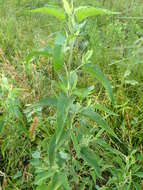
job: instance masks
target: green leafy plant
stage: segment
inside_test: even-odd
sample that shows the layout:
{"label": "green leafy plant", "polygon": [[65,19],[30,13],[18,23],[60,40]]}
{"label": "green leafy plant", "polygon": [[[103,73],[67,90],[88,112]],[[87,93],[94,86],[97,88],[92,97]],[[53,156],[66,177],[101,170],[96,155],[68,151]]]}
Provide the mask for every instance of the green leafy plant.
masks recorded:
{"label": "green leafy plant", "polygon": [[[102,180],[103,165],[103,161],[96,153],[94,146],[92,150],[91,142],[95,139],[95,134],[101,133],[101,134],[105,133],[119,141],[118,137],[101,115],[95,112],[95,108],[92,104],[91,98],[94,91],[94,86],[92,86],[81,88],[77,85],[82,72],[85,76],[91,75],[90,76],[99,80],[106,89],[113,104],[114,104],[114,100],[111,86],[106,77],[98,66],[91,63],[90,59],[94,51],[90,50],[81,53],[77,48],[77,42],[82,30],[86,23],[86,18],[98,15],[110,15],[116,13],[106,10],[88,6],[75,8],[74,9],[73,2],[69,3],[65,0],[63,0],[63,5],[64,9],[49,6],[47,7],[31,10],[31,13],[42,13],[54,16],[65,23],[64,31],[57,32],[57,34],[53,46],[39,50],[31,52],[27,59],[27,65],[29,65],[33,57],[39,55],[43,56],[44,55],[52,59],[54,71],[56,75],[57,80],[54,80],[53,88],[55,89],[55,97],[48,97],[44,100],[34,105],[28,109],[39,107],[49,106],[56,110],[55,132],[50,138],[48,147],[48,151],[42,149],[33,155],[32,165],[35,165],[36,173],[35,184],[38,190],[48,189],[54,190],[63,188],[66,189],[72,189],[72,187],[83,189],[86,187],[91,188],[96,186],[96,178]],[[91,182],[86,180],[87,176],[92,178]],[[40,154],[42,150],[45,152],[44,156]],[[85,86],[89,83],[87,80]],[[102,104],[99,109],[103,108]]]}
{"label": "green leafy plant", "polygon": [[[49,97],[32,106],[32,109],[41,108],[47,106],[52,107],[57,112],[54,116],[55,120],[53,127],[54,127],[54,132],[48,141],[48,151],[46,146],[39,147],[39,151],[33,154],[32,164],[35,168],[36,175],[35,182],[37,189],[94,189],[92,188],[101,189],[141,189],[137,179],[142,178],[142,174],[136,150],[131,151],[129,146],[126,148],[117,147],[120,142],[121,143],[118,137],[102,116],[94,110],[104,111],[110,115],[116,115],[104,106],[100,104],[93,104],[92,99],[94,96],[95,89],[94,85],[86,87],[91,82],[87,80],[84,84],[84,88],[80,88],[79,81],[82,76],[87,77],[89,74],[93,79],[96,78],[104,86],[111,100],[112,104],[114,104],[114,100],[111,85],[97,64],[92,64],[91,61],[93,50],[81,50],[78,41],[86,24],[85,18],[86,19],[91,16],[106,14],[114,14],[113,12],[93,7],[84,7],[74,8],[72,3],[69,5],[67,1],[63,1],[63,5],[64,9],[52,7],[39,8],[30,12],[35,13],[45,13],[56,17],[64,23],[64,30],[57,33],[54,44],[53,45],[30,53],[27,60],[27,66],[33,57],[44,56],[49,57],[52,61],[55,74],[54,82],[52,83],[54,91],[55,97]],[[113,145],[105,140],[109,138],[113,143]],[[118,143],[114,143],[114,139]],[[102,138],[104,135],[104,141]],[[56,15],[56,10],[58,14]],[[45,144],[45,139],[43,141]]]}
{"label": "green leafy plant", "polygon": [[[143,7],[141,1],[119,0],[117,4],[114,0],[88,1],[91,6],[76,6],[88,4],[86,0],[74,1],[74,8],[72,3],[65,2],[63,7],[47,5],[47,0],[5,0],[0,0],[0,103],[0,189],[12,190],[52,189],[68,189],[123,190],[143,190],[143,150],[142,146],[143,138],[143,98],[142,94],[143,64],[143,37],[142,13]],[[108,15],[116,13],[96,7],[104,7],[119,11],[123,14],[114,17]],[[54,5],[62,5],[62,1],[54,0],[48,0]],[[71,64],[69,64],[70,47],[72,47],[73,40]],[[107,78],[111,81],[114,91],[114,99],[111,86]],[[107,77],[102,73],[100,67],[104,69]],[[30,52],[25,62],[28,51]],[[30,11],[24,9],[35,9]],[[63,131],[60,131],[60,124]]]}

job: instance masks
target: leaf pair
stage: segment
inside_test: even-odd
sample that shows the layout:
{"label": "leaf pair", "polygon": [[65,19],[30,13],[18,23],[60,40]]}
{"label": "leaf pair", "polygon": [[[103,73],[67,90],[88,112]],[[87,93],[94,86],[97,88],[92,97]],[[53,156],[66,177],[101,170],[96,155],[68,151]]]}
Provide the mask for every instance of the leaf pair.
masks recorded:
{"label": "leaf pair", "polygon": [[[76,19],[78,22],[82,22],[84,20],[89,17],[101,15],[111,15],[118,14],[120,13],[110,11],[106,9],[98,8],[90,6],[81,6],[79,7],[74,9],[74,15]],[[70,16],[72,13],[72,9],[71,11],[70,6],[66,0],[63,0],[63,3],[64,9],[63,9],[59,7],[55,7],[49,6],[32,10],[31,9],[31,13],[38,13],[47,14],[55,17],[59,20],[61,21],[65,21],[66,19],[66,13]]]}

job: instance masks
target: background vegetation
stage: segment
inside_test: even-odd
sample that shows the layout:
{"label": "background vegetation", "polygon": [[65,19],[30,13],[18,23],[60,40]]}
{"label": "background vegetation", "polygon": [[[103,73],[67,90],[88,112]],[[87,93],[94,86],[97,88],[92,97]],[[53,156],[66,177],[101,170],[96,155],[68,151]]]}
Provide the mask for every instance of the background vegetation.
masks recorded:
{"label": "background vegetation", "polygon": [[[98,189],[102,190],[106,189],[110,190],[114,189],[125,190],[138,190],[143,189],[143,149],[142,145],[143,141],[143,19],[142,15],[143,11],[143,5],[141,0],[120,0],[116,1],[112,0],[89,0],[88,2],[84,0],[76,0],[74,5],[91,5],[102,8],[121,13],[120,15],[108,16],[99,16],[90,18],[79,41],[78,48],[84,51],[93,49],[93,54],[91,58],[91,64],[98,64],[112,85],[115,102],[113,106],[104,89],[100,83],[89,76],[84,74],[79,76],[78,88],[85,87],[86,84],[94,84],[95,88],[93,92],[83,100],[83,104],[91,104],[106,121],[117,136],[118,140],[90,122],[91,130],[85,127],[79,132],[82,137],[82,142],[89,144],[93,151],[89,153],[90,157],[96,154],[101,170],[101,174],[99,177],[92,166],[87,164],[88,160],[88,156],[84,159],[78,159],[75,155],[75,148],[71,145],[71,151],[65,146],[60,153],[63,160],[60,162],[66,162],[66,168],[64,171],[67,175],[71,189]],[[47,152],[50,140],[54,132],[54,128],[56,117],[55,115],[56,111],[48,106],[41,106],[31,109],[31,106],[45,98],[51,96],[55,93],[54,82],[57,78],[50,64],[51,59],[41,56],[34,59],[28,66],[26,61],[28,53],[34,50],[45,47],[48,44],[52,44],[55,37],[55,33],[63,28],[62,23],[50,16],[40,14],[36,15],[24,11],[45,6],[49,4],[61,6],[61,1],[33,0],[1,0],[0,3],[0,189],[15,190],[48,189],[44,186],[48,181],[43,172],[39,175],[38,166],[44,168],[41,172],[47,170]],[[73,159],[71,164],[67,157],[72,152]],[[64,189],[69,188],[60,186],[56,189]],[[86,119],[82,118],[83,126]],[[96,106],[101,104],[105,107]]]}

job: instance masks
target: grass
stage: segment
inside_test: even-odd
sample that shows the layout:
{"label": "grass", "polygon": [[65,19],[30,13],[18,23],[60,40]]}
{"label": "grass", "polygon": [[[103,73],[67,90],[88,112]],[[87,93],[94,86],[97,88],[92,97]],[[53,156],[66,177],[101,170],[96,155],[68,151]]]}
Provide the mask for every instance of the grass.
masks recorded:
{"label": "grass", "polygon": [[[36,102],[43,98],[53,94],[53,86],[50,81],[53,81],[55,76],[47,58],[39,58],[33,61],[27,71],[26,61],[26,57],[31,50],[43,47],[47,44],[51,44],[53,40],[52,34],[59,30],[62,26],[59,22],[50,17],[39,15],[31,15],[24,10],[40,7],[48,3],[46,0],[35,1],[17,0],[6,0],[0,2],[0,76],[1,74],[0,84],[0,170],[3,174],[0,173],[0,189],[3,184],[3,189],[9,190],[12,189],[36,189],[33,182],[35,177],[34,168],[30,163],[34,151],[39,150],[45,150],[52,134],[55,117],[51,114],[55,111],[47,108],[41,111],[40,109],[34,110],[34,113],[28,112],[27,106]],[[117,159],[115,154],[106,147],[99,148],[94,148],[96,154],[102,158],[107,168],[103,174],[104,180],[97,180],[96,189],[117,189],[122,190],[127,189],[134,190],[138,190],[142,189],[143,167],[142,168],[143,156],[142,150],[143,134],[143,71],[143,51],[142,47],[143,43],[143,16],[142,18],[143,6],[141,0],[119,0],[118,3],[112,0],[95,1],[91,0],[88,3],[95,6],[109,9],[115,11],[122,13],[114,17],[102,17],[92,18],[86,26],[81,42],[88,42],[86,49],[93,49],[92,63],[99,64],[105,74],[112,84],[115,100],[115,107],[112,106],[103,88],[96,82],[95,94],[92,97],[92,104],[101,103],[119,116],[111,116],[101,110],[102,116],[106,118],[109,124],[116,133],[120,139],[121,143],[117,142],[108,135],[103,134],[102,138],[111,145],[111,147],[121,152],[126,157]],[[81,175],[84,182],[89,181],[88,175],[89,169],[84,167],[79,169],[82,174],[82,169],[88,172]],[[90,78],[86,78],[82,75],[79,86],[81,87],[90,82]],[[29,138],[29,128],[31,129],[35,125],[32,139]],[[79,0],[74,3],[84,5],[88,2],[84,0]],[[52,4],[60,4],[59,1],[51,1]],[[46,159],[45,152],[43,151],[43,160]],[[34,124],[36,116],[38,118],[38,122]],[[90,185],[84,189],[93,189]],[[71,182],[73,189],[77,187]],[[110,163],[115,168],[109,168]]]}

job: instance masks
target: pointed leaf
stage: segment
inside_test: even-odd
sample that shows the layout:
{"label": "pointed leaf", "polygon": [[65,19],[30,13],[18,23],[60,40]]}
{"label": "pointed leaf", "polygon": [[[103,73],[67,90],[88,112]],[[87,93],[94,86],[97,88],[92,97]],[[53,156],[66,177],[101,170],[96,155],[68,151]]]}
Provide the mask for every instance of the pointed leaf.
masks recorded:
{"label": "pointed leaf", "polygon": [[49,171],[45,171],[38,173],[38,174],[35,179],[35,184],[38,185],[43,184],[48,178],[52,177],[55,173],[55,171],[53,170],[47,170]]}
{"label": "pointed leaf", "polygon": [[143,178],[143,172],[138,172],[135,174],[134,175],[140,178]]}
{"label": "pointed leaf", "polygon": [[78,79],[77,73],[75,71],[71,71],[69,77],[70,89],[74,90],[76,87]]}
{"label": "pointed leaf", "polygon": [[58,97],[57,110],[57,124],[56,137],[56,141],[58,144],[64,130],[64,124],[66,120],[68,115],[69,109],[71,107],[73,100],[71,97],[68,97],[63,94],[62,94]]}
{"label": "pointed leaf", "polygon": [[43,99],[29,107],[32,108],[36,108],[34,107],[38,108],[36,107],[42,108],[46,106],[51,106],[56,107],[57,105],[57,99],[54,97],[47,97]]}
{"label": "pointed leaf", "polygon": [[108,133],[120,141],[116,134],[114,132],[109,126],[105,120],[97,113],[95,112],[90,108],[86,108],[80,113],[83,115],[94,121],[102,128]]}
{"label": "pointed leaf", "polygon": [[44,56],[47,57],[51,56],[53,53],[53,51],[51,47],[47,46],[47,47],[32,51],[29,53],[26,59],[26,63],[28,64],[33,58],[34,57]]}
{"label": "pointed leaf", "polygon": [[48,189],[46,190],[56,190],[62,186],[62,188],[63,186],[65,190],[71,190],[70,186],[69,186],[67,178],[63,173],[56,173],[49,184]]}
{"label": "pointed leaf", "polygon": [[80,148],[78,142],[78,140],[75,134],[73,132],[71,134],[71,138],[75,149],[76,151],[76,153],[79,157],[80,153]]}
{"label": "pointed leaf", "polygon": [[53,136],[50,140],[49,147],[49,152],[48,150],[49,156],[49,161],[51,166],[54,164],[56,151],[56,137],[54,134]]}
{"label": "pointed leaf", "polygon": [[93,92],[92,91],[96,88],[93,86],[91,86],[87,88],[80,88],[82,89],[78,88],[73,91],[73,94],[81,98],[89,97],[88,96],[89,94]]}
{"label": "pointed leaf", "polygon": [[53,57],[54,67],[55,71],[57,71],[61,69],[63,67],[64,63],[64,48],[66,40],[66,38],[64,34],[60,33],[58,33],[55,40],[53,53]]}
{"label": "pointed leaf", "polygon": [[50,6],[46,6],[48,7],[39,8],[29,11],[32,13],[38,13],[47,14],[55,17],[61,21],[64,21],[65,19],[65,17],[64,10],[58,7]]}
{"label": "pointed leaf", "polygon": [[88,17],[96,16],[101,15],[107,15],[118,14],[120,13],[113,12],[106,9],[98,8],[90,6],[81,6],[75,9],[75,15],[77,19],[78,22],[80,22],[87,18]]}
{"label": "pointed leaf", "polygon": [[89,73],[90,74],[98,80],[100,81],[98,82],[101,82],[103,86],[104,86],[107,91],[112,102],[114,105],[114,99],[111,85],[110,84],[110,83],[106,77],[103,73],[98,65],[89,64],[85,64],[84,68],[85,72]]}
{"label": "pointed leaf", "polygon": [[94,168],[97,175],[100,176],[101,174],[101,170],[99,165],[100,161],[99,159],[92,150],[87,147],[82,147],[80,151],[80,154],[81,156],[88,164],[89,165]]}
{"label": "pointed leaf", "polygon": [[46,98],[45,98],[36,103],[35,103],[31,105],[27,105],[29,106],[24,110],[25,115],[26,113],[27,118],[30,118],[33,113],[37,110],[40,110],[41,112],[42,108],[47,107],[52,107],[50,106],[55,107],[57,106],[57,99],[54,97],[48,97]]}
{"label": "pointed leaf", "polygon": [[47,190],[48,189],[47,185],[43,185],[45,184],[39,186],[35,189],[38,190]]}

